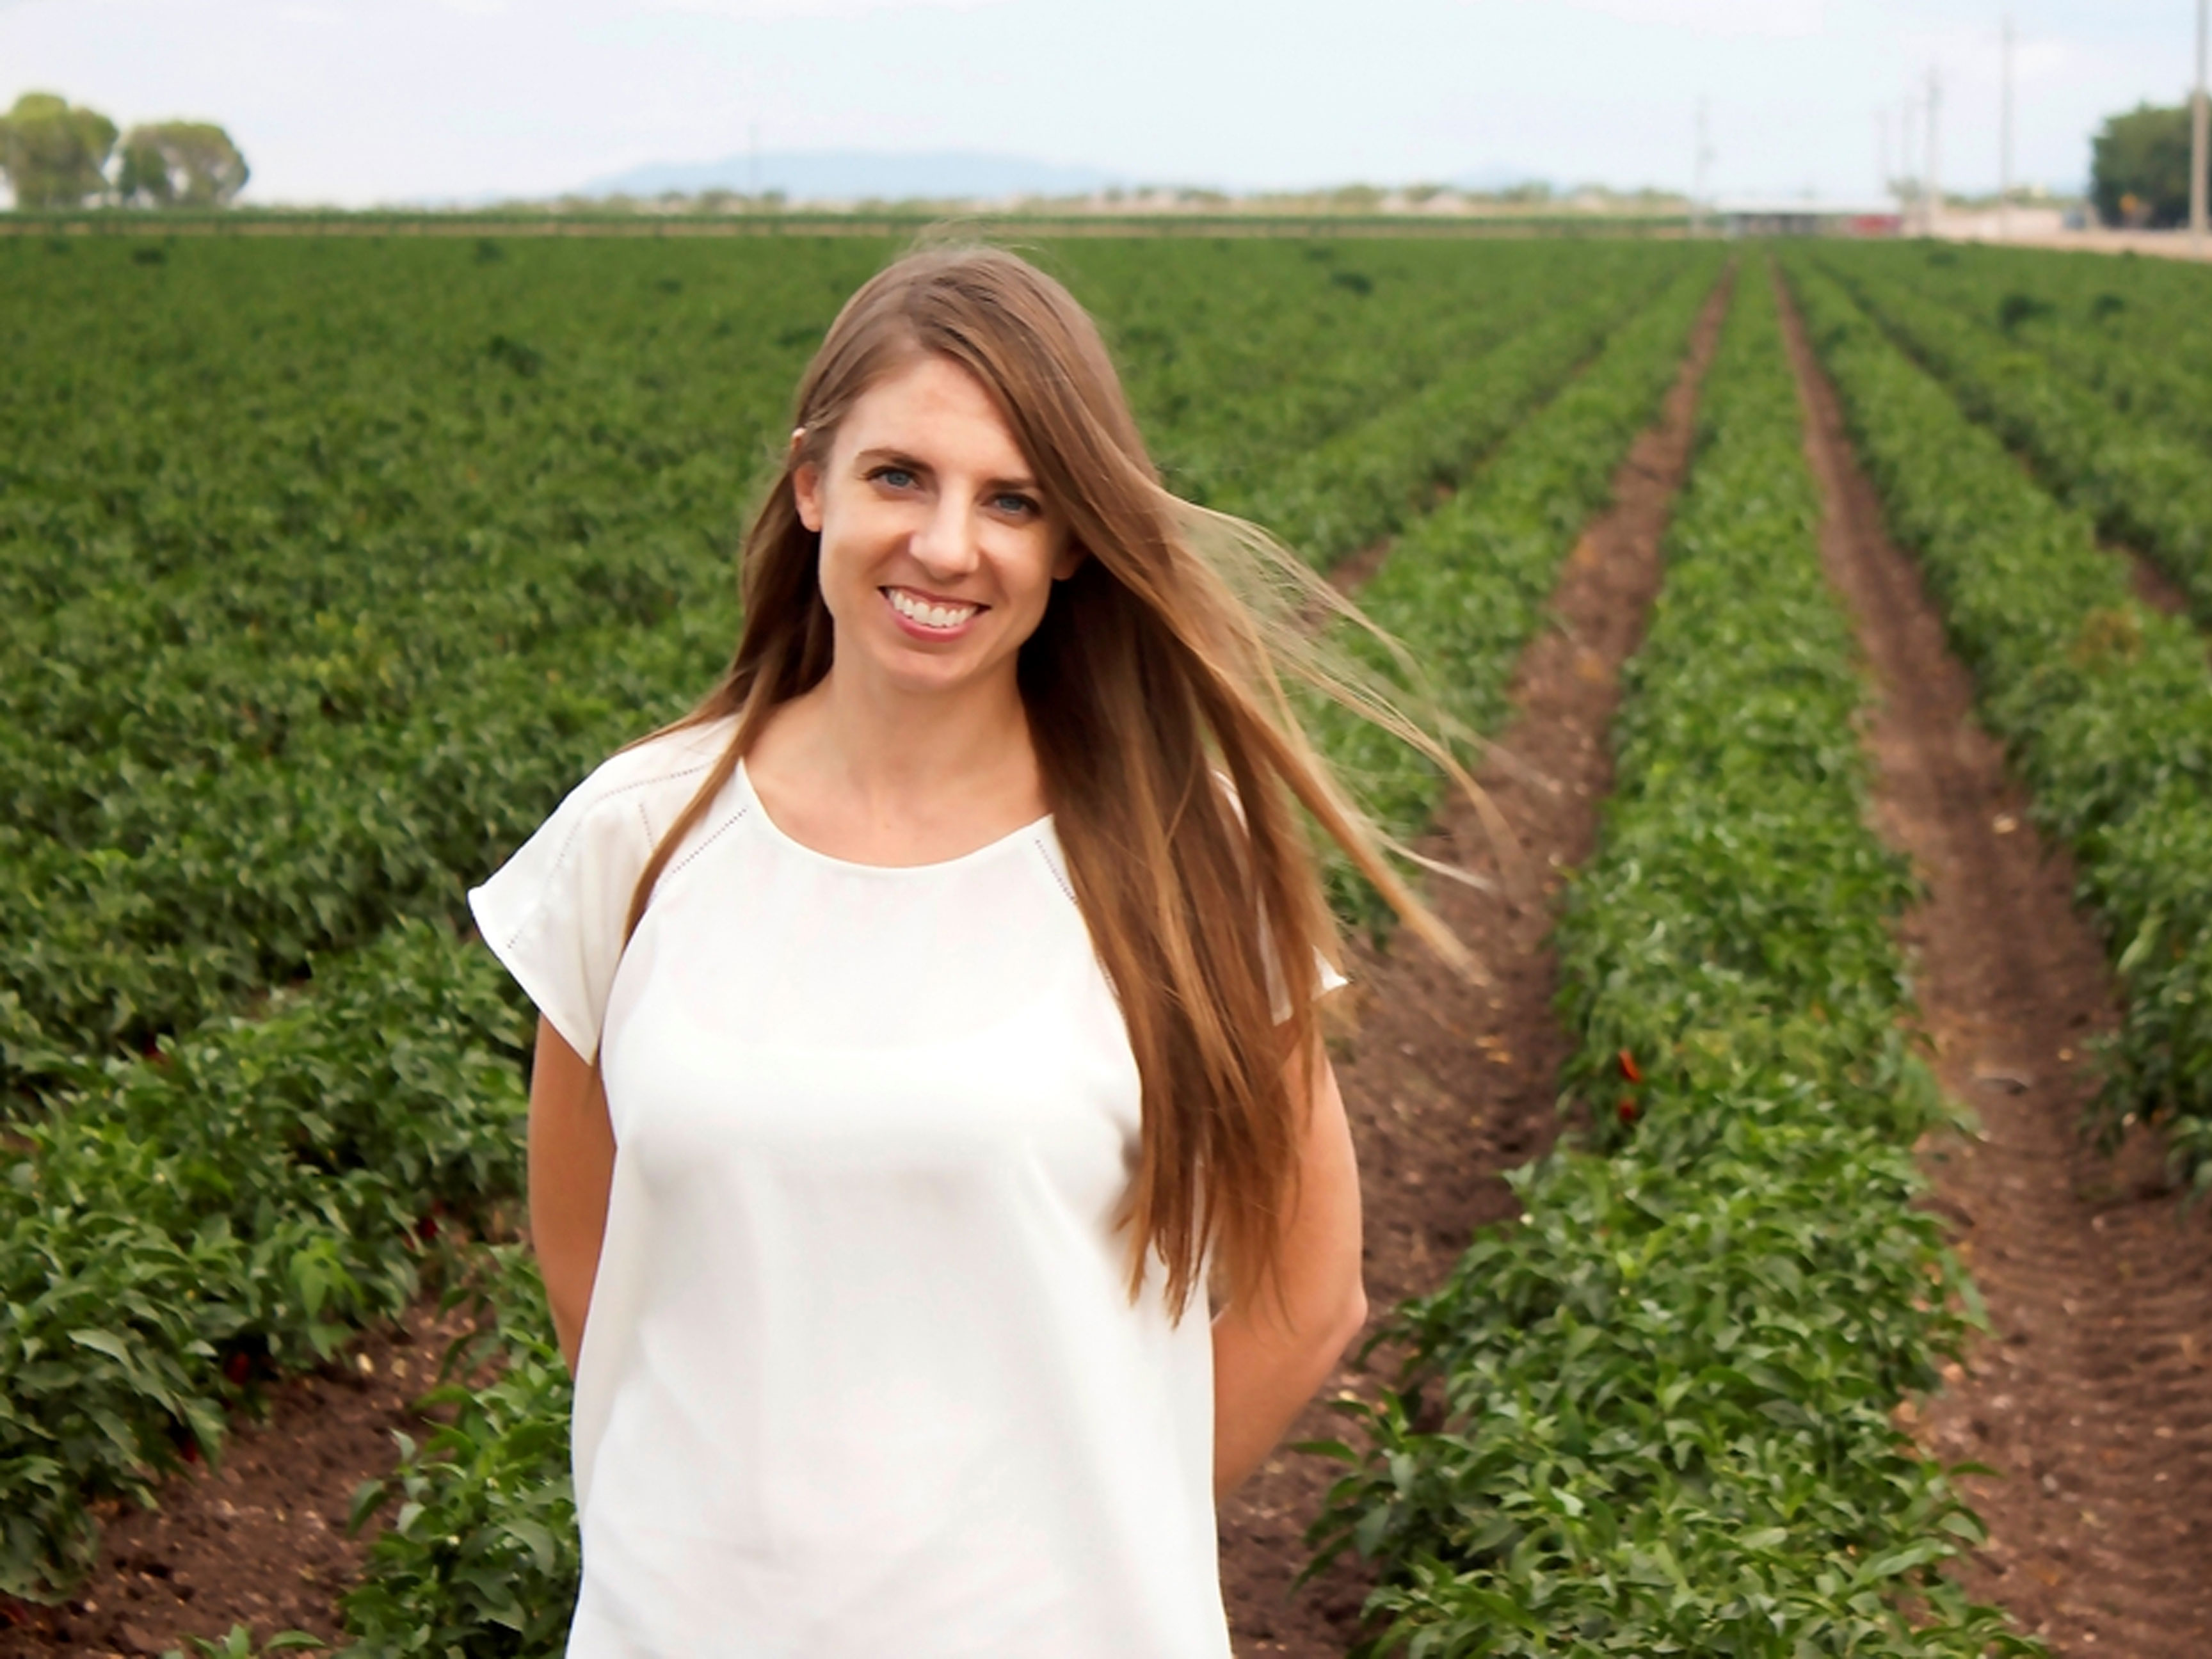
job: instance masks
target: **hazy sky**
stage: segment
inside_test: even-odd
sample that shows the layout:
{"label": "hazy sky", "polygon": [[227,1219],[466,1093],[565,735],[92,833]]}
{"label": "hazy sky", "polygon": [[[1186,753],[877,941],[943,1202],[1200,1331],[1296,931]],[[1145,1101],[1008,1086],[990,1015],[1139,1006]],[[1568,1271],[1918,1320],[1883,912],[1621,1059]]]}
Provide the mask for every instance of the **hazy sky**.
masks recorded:
{"label": "hazy sky", "polygon": [[[179,114],[222,121],[250,159],[250,201],[353,204],[554,192],[642,161],[709,160],[744,150],[756,125],[763,149],[986,150],[1103,168],[1138,180],[1255,186],[1439,179],[1507,169],[1558,180],[1687,185],[1698,99],[1710,98],[1716,191],[1865,198],[1876,188],[1877,110],[1942,71],[1942,176],[1954,188],[1992,188],[1997,177],[2000,0],[0,0],[0,102],[27,89],[57,89],[126,124]],[[2191,0],[2017,0],[2018,177],[2071,186],[2087,177],[2089,135],[2105,115],[2144,99],[2178,101],[2192,72],[2195,8]]]}

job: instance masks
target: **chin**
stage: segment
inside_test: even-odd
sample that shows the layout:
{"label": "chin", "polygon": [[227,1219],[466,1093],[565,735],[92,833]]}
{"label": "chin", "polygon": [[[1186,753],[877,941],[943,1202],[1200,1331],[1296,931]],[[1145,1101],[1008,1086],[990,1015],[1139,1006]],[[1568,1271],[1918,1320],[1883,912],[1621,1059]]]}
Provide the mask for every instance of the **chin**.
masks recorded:
{"label": "chin", "polygon": [[897,689],[920,694],[938,694],[955,690],[987,676],[987,666],[969,652],[931,653],[923,651],[896,649],[870,653],[875,669],[884,680]]}

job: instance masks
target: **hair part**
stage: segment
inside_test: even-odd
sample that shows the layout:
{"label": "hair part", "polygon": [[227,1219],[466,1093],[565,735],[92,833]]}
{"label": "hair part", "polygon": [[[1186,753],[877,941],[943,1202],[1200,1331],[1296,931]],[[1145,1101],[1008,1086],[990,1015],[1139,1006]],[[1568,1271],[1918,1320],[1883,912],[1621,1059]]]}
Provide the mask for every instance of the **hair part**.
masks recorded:
{"label": "hair part", "polygon": [[1376,834],[1307,741],[1285,688],[1285,672],[1385,726],[1466,781],[1447,750],[1315,640],[1314,608],[1357,614],[1301,562],[1255,528],[1180,501],[1162,485],[1097,325],[1063,286],[1016,255],[988,246],[953,246],[911,252],[874,276],[847,301],[800,380],[790,446],[741,544],[742,631],[730,669],[700,705],[668,731],[734,717],[731,740],[640,875],[628,915],[633,933],[671,857],[722,791],[777,708],[815,687],[831,669],[834,628],[818,583],[819,538],[799,519],[794,473],[825,461],[841,422],[869,388],[919,356],[937,355],[970,372],[993,398],[1084,560],[1054,592],[1016,669],[1046,793],[1080,909],[1124,1018],[1142,1085],[1141,1148],[1124,1206],[1133,1299],[1157,1262],[1168,1308],[1179,1319],[1213,1263],[1235,1301],[1279,1285],[1283,1224],[1291,1213],[1322,1038],[1311,963],[1340,959],[1337,936],[1302,810],[1416,932],[1455,965],[1472,969],[1465,951],[1395,873]]}

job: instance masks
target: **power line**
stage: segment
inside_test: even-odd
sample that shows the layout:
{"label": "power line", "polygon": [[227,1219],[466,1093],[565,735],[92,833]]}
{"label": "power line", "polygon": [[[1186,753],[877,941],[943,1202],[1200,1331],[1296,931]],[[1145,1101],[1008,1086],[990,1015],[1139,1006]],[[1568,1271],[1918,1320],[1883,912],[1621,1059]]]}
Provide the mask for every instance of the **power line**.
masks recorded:
{"label": "power line", "polygon": [[1928,73],[1927,115],[1924,150],[1926,173],[1924,191],[1925,234],[1936,235],[1942,201],[1938,161],[1939,156],[1938,131],[1940,101],[1939,71],[1932,65]]}
{"label": "power line", "polygon": [[1902,138],[1899,157],[1899,185],[1901,215],[1906,219],[1908,230],[1916,227],[1919,211],[1919,181],[1913,161],[1917,109],[1916,100],[1908,93],[1899,101]]}
{"label": "power line", "polygon": [[1709,168],[1714,155],[1709,141],[1709,99],[1701,96],[1697,106],[1695,151],[1693,160],[1693,182],[1692,208],[1692,233],[1693,236],[1703,234],[1705,207],[1709,194]]}

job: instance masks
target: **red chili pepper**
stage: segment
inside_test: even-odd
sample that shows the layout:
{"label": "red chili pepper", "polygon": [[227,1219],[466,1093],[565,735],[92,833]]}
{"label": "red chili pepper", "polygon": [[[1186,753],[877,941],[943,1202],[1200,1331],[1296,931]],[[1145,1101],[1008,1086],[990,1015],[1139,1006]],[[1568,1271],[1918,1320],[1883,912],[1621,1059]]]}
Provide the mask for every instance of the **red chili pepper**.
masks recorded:
{"label": "red chili pepper", "polygon": [[243,1387],[250,1377],[252,1367],[251,1361],[246,1353],[234,1352],[225,1358],[222,1365],[222,1371],[227,1380],[234,1387]]}
{"label": "red chili pepper", "polygon": [[189,1464],[198,1464],[200,1461],[200,1450],[196,1438],[188,1435],[184,1440],[180,1449],[184,1461]]}
{"label": "red chili pepper", "polygon": [[427,1215],[419,1221],[416,1231],[418,1238],[425,1243],[434,1241],[438,1236],[439,1229],[434,1216]]}
{"label": "red chili pepper", "polygon": [[1630,1049],[1623,1048],[1618,1053],[1618,1062],[1622,1076],[1632,1085],[1640,1085],[1644,1080],[1644,1076]]}
{"label": "red chili pepper", "polygon": [[1632,1124],[1640,1115],[1639,1108],[1632,1099],[1625,1097],[1620,1102],[1617,1110],[1618,1120],[1624,1125]]}

